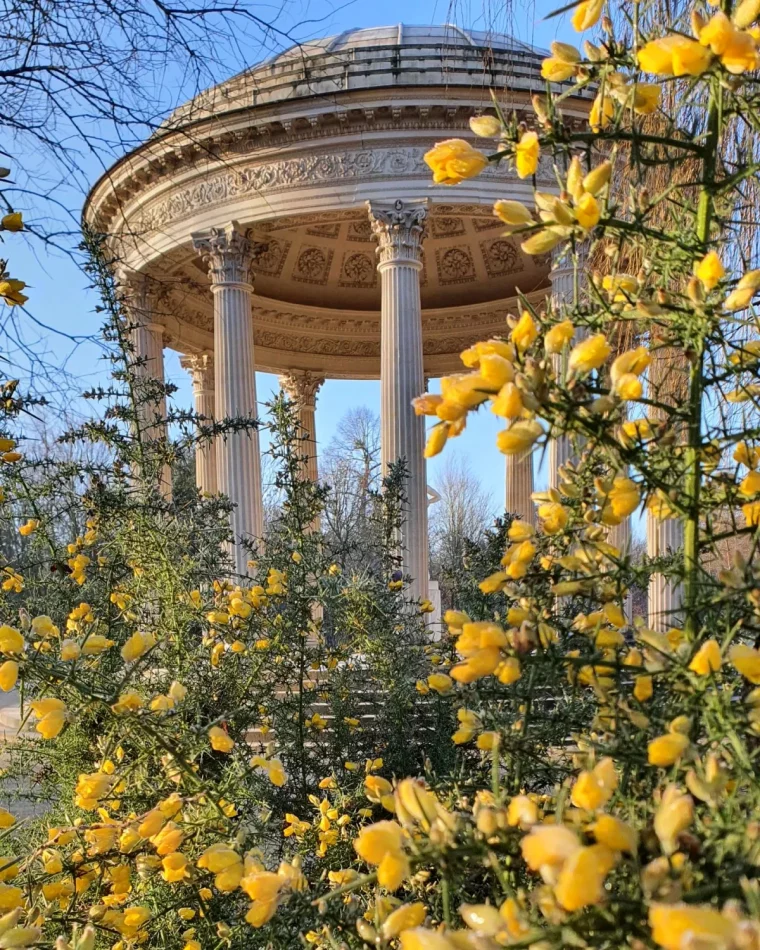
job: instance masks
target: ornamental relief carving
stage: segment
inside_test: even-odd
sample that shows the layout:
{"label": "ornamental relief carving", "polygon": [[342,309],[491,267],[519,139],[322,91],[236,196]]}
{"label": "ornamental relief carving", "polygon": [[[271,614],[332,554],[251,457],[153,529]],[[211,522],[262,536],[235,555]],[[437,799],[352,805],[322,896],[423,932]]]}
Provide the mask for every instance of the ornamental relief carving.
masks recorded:
{"label": "ornamental relief carving", "polygon": [[[263,162],[206,176],[195,184],[181,188],[169,197],[159,200],[140,214],[131,226],[141,232],[159,229],[202,208],[218,204],[249,194],[270,193],[296,187],[350,180],[416,177],[429,178],[429,170],[422,159],[426,149],[421,147],[404,147],[391,149],[349,150],[333,154],[313,155],[267,163]],[[503,165],[488,165],[480,177],[486,180],[515,180],[514,172]],[[482,212],[481,206],[473,206]]]}

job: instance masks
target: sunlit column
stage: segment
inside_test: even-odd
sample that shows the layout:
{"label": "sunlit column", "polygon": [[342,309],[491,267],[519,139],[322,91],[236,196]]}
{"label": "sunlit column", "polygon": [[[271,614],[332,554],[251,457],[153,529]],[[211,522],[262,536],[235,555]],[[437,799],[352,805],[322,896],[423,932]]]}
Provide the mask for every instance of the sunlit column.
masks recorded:
{"label": "sunlit column", "polygon": [[315,412],[318,391],[324,382],[324,377],[315,376],[307,372],[292,371],[279,377],[280,386],[288,399],[297,409],[300,427],[304,438],[298,449],[299,454],[303,456],[303,471],[305,478],[313,482],[318,482],[318,466]]}
{"label": "sunlit column", "polygon": [[[576,277],[572,254],[568,248],[552,254],[551,287],[552,307],[559,310],[563,305],[572,307],[576,294]],[[548,442],[548,480],[549,488],[557,489],[561,481],[560,468],[573,458],[570,440],[567,436],[563,435]],[[556,370],[560,375],[564,374],[566,357],[557,353],[552,358]],[[578,250],[579,272],[577,280],[581,279],[580,269],[586,253]],[[581,338],[581,334],[577,329],[575,337],[575,343]]]}
{"label": "sunlit column", "polygon": [[[196,414],[202,417],[205,423],[211,423],[215,415],[215,396],[214,363],[213,355],[208,353],[183,356],[180,364],[191,376],[195,410]],[[195,453],[196,484],[200,492],[210,494],[217,494],[217,466],[215,441],[204,439],[197,443]]]}
{"label": "sunlit column", "polygon": [[534,490],[533,465],[533,452],[529,451],[522,455],[506,456],[505,511],[518,516],[522,520],[535,526],[536,522],[535,507],[531,497]]}
{"label": "sunlit column", "polygon": [[[192,235],[194,247],[208,264],[214,307],[215,407],[217,421],[232,419],[256,419],[257,413],[253,327],[251,297],[253,289],[250,280],[251,264],[262,245],[256,245],[233,224]],[[263,533],[263,509],[259,439],[257,429],[248,428],[235,432],[231,431],[218,438],[216,448],[218,490],[232,501],[233,557],[237,573],[246,574],[249,555],[241,542],[259,540]]]}
{"label": "sunlit column", "polygon": [[[649,372],[649,396],[659,402],[674,405],[685,395],[685,371],[683,355],[670,348],[660,348],[653,352]],[[648,624],[653,630],[663,631],[677,625],[679,621],[678,613],[682,603],[682,591],[680,583],[668,579],[660,574],[653,574],[650,578],[648,593]],[[647,510],[647,553],[650,558],[662,557],[682,550],[684,542],[683,523],[678,519],[657,519]],[[665,411],[654,408],[650,413],[653,423],[664,417]]]}
{"label": "sunlit column", "polygon": [[[167,406],[165,394],[160,391],[165,383],[163,326],[155,321],[153,312],[155,301],[150,291],[147,277],[136,275],[125,280],[125,302],[130,321],[130,338],[133,349],[131,369],[134,376],[139,382],[137,389],[138,404],[136,408],[139,436],[147,446],[152,442],[164,442],[168,439],[166,419]],[[172,492],[172,477],[169,465],[163,465],[159,477],[159,489],[165,498],[170,499]]]}
{"label": "sunlit column", "polygon": [[368,202],[371,226],[378,245],[378,271],[381,276],[381,421],[383,470],[399,459],[404,460],[409,475],[406,485],[407,507],[402,537],[402,554],[404,571],[412,576],[411,597],[426,599],[428,595],[428,529],[424,448],[424,419],[413,411],[412,400],[424,390],[420,286],[419,282],[427,213],[427,201],[411,203],[399,200],[393,203]]}

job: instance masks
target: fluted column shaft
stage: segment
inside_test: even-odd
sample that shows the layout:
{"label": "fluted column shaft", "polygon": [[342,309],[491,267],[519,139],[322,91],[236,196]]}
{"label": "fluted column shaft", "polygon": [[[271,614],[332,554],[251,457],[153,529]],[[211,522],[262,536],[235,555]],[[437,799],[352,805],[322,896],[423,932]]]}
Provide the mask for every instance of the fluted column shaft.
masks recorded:
{"label": "fluted column shaft", "polygon": [[[683,354],[676,350],[661,346],[653,352],[649,372],[649,397],[655,401],[676,406],[686,398],[686,371]],[[648,593],[648,623],[651,629],[663,631],[679,624],[678,614],[682,603],[682,589],[679,582],[666,579],[662,574],[653,574],[650,578]],[[657,519],[647,510],[647,554],[651,557],[659,557],[680,551],[684,543],[683,523],[678,519]],[[650,415],[654,422],[665,418],[667,410],[654,408]]]}
{"label": "fluted column shaft", "polygon": [[[152,319],[152,302],[146,278],[137,277],[127,281],[127,305],[132,323],[130,334],[134,358],[131,370],[137,379],[147,382],[151,380],[163,387],[165,382],[163,326]],[[137,421],[142,439],[146,442],[166,441],[168,436],[166,421],[167,404],[164,393],[155,398],[147,398],[147,394],[140,392],[138,387]],[[172,492],[171,468],[164,464],[159,477],[159,488],[165,498],[170,499]]]}
{"label": "fluted column shaft", "polygon": [[410,203],[399,201],[389,204],[374,202],[368,203],[371,226],[378,243],[378,271],[381,276],[381,452],[383,471],[399,459],[405,462],[408,474],[406,486],[407,507],[401,541],[404,572],[412,576],[410,593],[413,598],[427,599],[429,576],[426,465],[424,457],[424,419],[413,412],[412,401],[424,388],[420,286],[419,282],[422,265],[422,243],[427,215],[427,202]]}
{"label": "fluted column shaft", "polygon": [[[213,422],[215,415],[215,380],[213,355],[207,353],[183,357],[180,364],[191,374],[195,411],[206,422]],[[196,445],[195,456],[196,484],[200,492],[208,494],[216,494],[218,490],[217,483],[217,462],[215,441],[203,440]]]}
{"label": "fluted column shaft", "polygon": [[[194,246],[208,263],[214,306],[215,406],[217,420],[256,419],[257,413],[253,328],[251,298],[253,288],[249,281],[250,270],[256,251],[255,245],[232,224],[224,228],[193,235]],[[232,516],[233,545],[232,552],[237,574],[246,574],[249,555],[241,542],[261,538],[263,531],[263,509],[259,437],[257,429],[249,428],[236,432],[230,432],[218,439],[216,449],[218,490],[227,496],[234,505]]]}
{"label": "fluted column shaft", "polygon": [[315,413],[318,390],[324,382],[324,377],[314,376],[307,372],[293,371],[280,376],[279,381],[282,390],[297,409],[299,422],[304,438],[299,448],[299,452],[303,457],[303,477],[316,483],[318,479],[318,467],[316,425]]}
{"label": "fluted column shaft", "polygon": [[506,463],[505,508],[506,512],[516,515],[522,520],[535,526],[536,522],[535,506],[532,500],[532,495],[534,488],[532,451],[529,451],[520,456],[506,456]]}
{"label": "fluted column shaft", "polygon": [[[553,254],[551,275],[551,296],[553,309],[557,310],[564,305],[572,305],[575,295],[575,273],[572,258],[568,250]],[[558,489],[561,480],[558,469],[572,459],[573,455],[569,438],[563,435],[548,442],[548,488]],[[558,374],[563,374],[566,360],[564,354],[555,354],[552,358],[555,369]]]}

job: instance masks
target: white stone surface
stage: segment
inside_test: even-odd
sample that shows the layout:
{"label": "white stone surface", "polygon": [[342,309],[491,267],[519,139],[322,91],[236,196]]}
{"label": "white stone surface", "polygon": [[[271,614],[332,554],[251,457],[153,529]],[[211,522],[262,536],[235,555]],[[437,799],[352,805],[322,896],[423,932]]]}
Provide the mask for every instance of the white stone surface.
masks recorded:
{"label": "white stone surface", "polygon": [[[193,235],[194,246],[208,264],[214,301],[215,375],[215,408],[219,419],[255,419],[257,414],[253,329],[251,317],[251,286],[249,276],[255,252],[252,242],[233,225]],[[242,575],[248,574],[248,555],[241,543],[243,539],[255,542],[263,536],[263,510],[259,438],[257,430],[249,428],[220,437],[216,445],[218,489],[235,505],[232,513],[233,553],[236,572]]]}
{"label": "white stone surface", "polygon": [[[206,420],[205,424],[212,422],[215,416],[215,380],[213,355],[209,353],[186,356],[181,359],[181,364],[191,375],[195,412]],[[195,460],[196,470],[196,485],[201,493],[214,494],[218,492],[216,446],[215,441],[204,440],[196,446]]]}
{"label": "white stone surface", "polygon": [[424,417],[415,415],[411,401],[424,391],[420,289],[421,251],[427,216],[427,201],[412,203],[398,200],[387,204],[372,202],[368,205],[371,225],[378,242],[378,268],[381,278],[381,450],[383,472],[387,471],[390,464],[400,460],[405,462],[408,474],[406,485],[407,506],[401,544],[404,571],[413,577],[409,593],[414,598],[427,599],[429,578],[426,462],[424,456]]}
{"label": "white stone surface", "polygon": [[506,512],[517,515],[520,519],[536,526],[536,509],[531,496],[534,490],[533,459],[531,451],[519,456],[506,456],[505,494],[505,508]]}

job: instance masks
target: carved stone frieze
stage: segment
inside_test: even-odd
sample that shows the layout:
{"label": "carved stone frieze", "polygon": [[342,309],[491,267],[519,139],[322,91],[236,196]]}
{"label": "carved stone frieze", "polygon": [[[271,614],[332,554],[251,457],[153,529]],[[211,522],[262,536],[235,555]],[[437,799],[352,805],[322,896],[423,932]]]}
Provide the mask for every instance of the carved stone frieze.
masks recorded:
{"label": "carved stone frieze", "polygon": [[523,257],[517,247],[511,240],[502,237],[481,242],[480,248],[487,273],[492,278],[497,278],[522,271],[524,267]]}
{"label": "carved stone frieze", "polygon": [[[314,154],[271,162],[264,161],[205,175],[196,183],[178,188],[174,193],[147,206],[132,224],[139,233],[163,228],[167,224],[205,208],[249,194],[265,194],[298,187],[332,183],[343,180],[393,180],[406,177],[429,178],[429,170],[423,160],[426,147],[402,147],[367,149],[351,149],[329,154]],[[515,173],[504,164],[489,165],[479,177],[490,180],[516,180]],[[458,212],[462,212],[461,206],[452,205]],[[481,212],[481,206],[472,206]]]}

